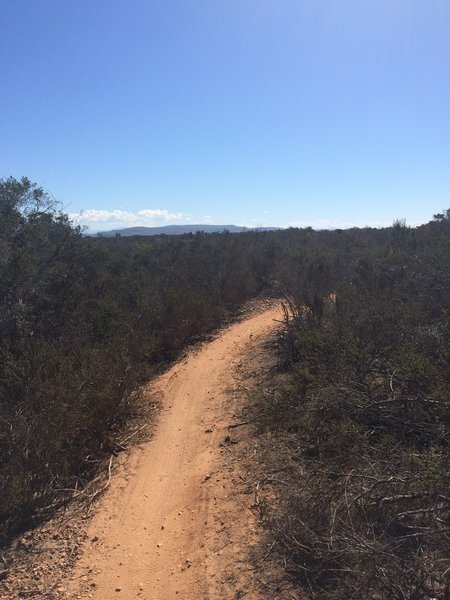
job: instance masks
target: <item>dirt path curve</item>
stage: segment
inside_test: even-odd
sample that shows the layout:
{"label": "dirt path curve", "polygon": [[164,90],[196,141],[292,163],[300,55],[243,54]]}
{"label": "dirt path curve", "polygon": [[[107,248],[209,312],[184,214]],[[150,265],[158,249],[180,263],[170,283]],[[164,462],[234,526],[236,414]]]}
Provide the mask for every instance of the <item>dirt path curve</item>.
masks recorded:
{"label": "dirt path curve", "polygon": [[228,483],[217,480],[216,475],[221,459],[220,444],[228,433],[228,426],[233,420],[233,408],[228,390],[232,387],[236,376],[235,365],[245,360],[246,353],[255,351],[276,327],[281,315],[280,308],[272,306],[230,326],[215,339],[190,353],[188,357],[151,384],[151,393],[157,391],[162,400],[162,413],[153,439],[131,451],[124,464],[113,476],[110,486],[90,524],[87,544],[72,581],[72,595],[79,598],[91,597],[97,600],[121,599],[162,600],[179,598],[183,600],[220,598],[213,582],[212,564],[216,572],[220,549],[213,545],[219,539],[217,528],[221,512],[216,486],[226,487]]}

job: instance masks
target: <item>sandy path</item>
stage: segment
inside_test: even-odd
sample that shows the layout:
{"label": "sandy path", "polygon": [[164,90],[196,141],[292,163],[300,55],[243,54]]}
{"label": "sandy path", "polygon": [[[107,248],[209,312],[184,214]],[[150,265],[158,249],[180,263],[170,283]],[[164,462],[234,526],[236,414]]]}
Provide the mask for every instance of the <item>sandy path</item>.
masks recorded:
{"label": "sandy path", "polygon": [[153,383],[150,391],[161,396],[163,409],[153,440],[134,448],[114,477],[89,527],[88,542],[75,573],[71,590],[75,597],[91,597],[97,600],[109,600],[113,598],[150,600],[219,598],[211,565],[217,570],[217,559],[221,548],[214,548],[214,540],[219,540],[218,531],[212,531],[220,519],[221,510],[219,488],[229,487],[220,469],[223,462],[220,446],[233,419],[233,408],[228,391],[236,379],[235,364],[260,346],[263,340],[277,325],[274,319],[280,319],[280,309],[273,306],[225,329],[216,339],[203,345]]}

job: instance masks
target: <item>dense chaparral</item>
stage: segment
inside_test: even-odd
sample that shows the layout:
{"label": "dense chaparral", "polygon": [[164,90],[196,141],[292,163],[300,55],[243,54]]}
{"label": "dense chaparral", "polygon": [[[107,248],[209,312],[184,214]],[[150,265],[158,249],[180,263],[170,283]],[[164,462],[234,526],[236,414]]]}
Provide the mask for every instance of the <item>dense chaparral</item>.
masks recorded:
{"label": "dense chaparral", "polygon": [[380,598],[447,598],[449,593],[449,386],[450,210],[439,213],[428,224],[412,229],[400,220],[388,228],[321,231],[306,229],[120,238],[84,237],[49,195],[26,178],[0,180],[0,539],[4,544],[21,529],[46,516],[69,499],[74,486],[81,487],[93,476],[97,460],[111,452],[111,432],[127,419],[138,386],[177,357],[183,349],[229,319],[249,299],[266,294],[285,298],[285,326],[277,344],[278,368],[269,385],[251,395],[248,403],[270,463],[282,469],[284,483],[261,517],[291,578],[312,597],[347,598]]}

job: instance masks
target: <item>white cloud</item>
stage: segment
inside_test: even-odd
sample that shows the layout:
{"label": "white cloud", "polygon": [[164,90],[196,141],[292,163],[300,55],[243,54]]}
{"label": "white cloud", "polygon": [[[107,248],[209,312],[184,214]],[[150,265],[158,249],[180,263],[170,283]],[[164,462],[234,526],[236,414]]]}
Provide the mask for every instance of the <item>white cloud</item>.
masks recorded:
{"label": "white cloud", "polygon": [[167,210],[153,209],[147,209],[136,212],[138,216],[142,216],[148,219],[154,220],[159,218],[167,221],[172,220],[178,220],[182,218],[182,213],[171,213]]}
{"label": "white cloud", "polygon": [[183,217],[183,213],[173,213],[167,210],[157,209],[145,209],[135,212],[120,210],[107,210],[90,209],[77,213],[73,213],[68,216],[78,225],[85,226],[91,231],[101,230],[106,231],[112,229],[140,226],[152,226],[159,225],[181,220]]}

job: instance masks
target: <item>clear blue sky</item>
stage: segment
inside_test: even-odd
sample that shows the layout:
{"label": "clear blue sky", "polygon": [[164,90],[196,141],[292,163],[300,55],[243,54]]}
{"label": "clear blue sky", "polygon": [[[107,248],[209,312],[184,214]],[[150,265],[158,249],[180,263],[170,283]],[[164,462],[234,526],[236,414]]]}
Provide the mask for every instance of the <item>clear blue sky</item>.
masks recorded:
{"label": "clear blue sky", "polygon": [[405,218],[410,225],[430,220],[432,214],[450,206],[450,1],[443,0],[0,0],[0,177],[24,175],[43,186],[73,213],[84,210],[84,221],[94,230],[128,225],[203,222],[242,224],[336,226],[390,224],[394,218]]}

